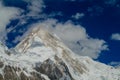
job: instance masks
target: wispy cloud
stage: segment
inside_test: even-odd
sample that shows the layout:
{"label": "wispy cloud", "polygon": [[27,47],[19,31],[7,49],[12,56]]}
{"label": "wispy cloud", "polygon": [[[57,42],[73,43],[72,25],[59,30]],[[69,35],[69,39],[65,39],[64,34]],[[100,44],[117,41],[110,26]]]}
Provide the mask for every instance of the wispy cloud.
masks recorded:
{"label": "wispy cloud", "polygon": [[10,21],[12,19],[16,18],[17,14],[18,16],[21,10],[17,8],[11,7],[5,7],[0,0],[0,40],[4,39],[2,38],[5,37],[7,32],[6,31],[6,26]]}
{"label": "wispy cloud", "polygon": [[[16,30],[18,35],[20,33],[21,34],[25,33],[25,32],[27,28],[28,24],[32,23],[28,21],[30,21],[31,18],[33,20],[42,18],[46,18],[48,16],[46,14],[42,13],[42,12],[45,7],[43,0],[22,0],[25,1],[27,3],[27,7],[26,10],[22,9],[20,13],[23,14],[18,16],[17,15],[17,20],[19,20],[19,22],[15,25],[8,28],[6,29],[8,30],[6,30],[8,34],[10,33],[14,33],[12,34],[16,33]],[[11,42],[15,43],[19,42],[21,39],[20,40],[20,35],[14,37],[15,39]],[[25,27],[21,27],[24,25],[27,25]],[[17,8],[14,9],[19,10]],[[13,11],[11,12],[15,12],[17,11]],[[14,15],[13,15],[14,17],[16,16]],[[6,39],[8,40],[7,37]],[[7,42],[6,44],[8,44]],[[19,28],[20,27],[22,28]],[[17,30],[16,29],[17,27]]]}
{"label": "wispy cloud", "polygon": [[120,34],[119,33],[115,33],[111,35],[111,39],[114,40],[120,40]]}
{"label": "wispy cloud", "polygon": [[34,17],[34,18],[39,17],[43,9],[44,7],[45,9],[45,6],[43,0],[23,0],[25,1],[30,4],[27,6],[27,7],[29,11],[29,13],[27,13],[27,16]]}
{"label": "wispy cloud", "polygon": [[114,62],[110,62],[109,65],[113,66],[120,69],[120,62],[118,62],[112,61]]}
{"label": "wispy cloud", "polygon": [[13,40],[13,43],[17,43],[17,42],[21,41],[22,37],[19,35],[20,36],[16,36],[15,40]]}
{"label": "wispy cloud", "polygon": [[83,13],[77,13],[74,15],[72,15],[72,19],[73,18],[77,20],[85,16],[85,14]]}

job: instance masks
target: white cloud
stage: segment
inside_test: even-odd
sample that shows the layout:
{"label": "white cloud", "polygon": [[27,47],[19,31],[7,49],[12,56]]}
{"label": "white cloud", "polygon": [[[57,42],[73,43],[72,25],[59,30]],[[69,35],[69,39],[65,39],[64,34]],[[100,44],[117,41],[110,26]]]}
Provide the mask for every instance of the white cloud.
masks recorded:
{"label": "white cloud", "polygon": [[41,12],[42,12],[43,8],[45,8],[45,6],[43,0],[23,0],[25,1],[30,4],[27,6],[28,10],[30,10],[30,12],[26,15],[28,16],[36,18],[39,17]]}
{"label": "white cloud", "polygon": [[61,12],[53,12],[48,15],[50,17],[58,16],[62,16],[64,14]]}
{"label": "white cloud", "polygon": [[85,14],[83,13],[77,13],[74,15],[72,15],[72,18],[76,19],[76,20],[81,18],[85,16]]}
{"label": "white cloud", "polygon": [[20,9],[12,7],[4,7],[6,6],[2,5],[2,2],[0,2],[0,40],[3,40],[3,37],[5,37],[7,32],[6,31],[6,26],[10,21],[11,19],[16,18],[16,16],[20,13]]}
{"label": "white cloud", "polygon": [[120,69],[120,62],[118,62],[112,61],[114,62],[110,62],[109,65],[113,66],[119,69]]}
{"label": "white cloud", "polygon": [[120,62],[111,62],[110,65],[120,65]]}
{"label": "white cloud", "polygon": [[43,11],[46,7],[45,3],[44,5],[44,0],[23,0],[30,4],[27,5],[27,10],[29,10],[29,12],[25,15],[23,16],[26,17],[31,17],[35,19],[39,19],[40,18],[45,19],[49,17],[60,16],[62,16],[63,15],[61,11],[57,12],[54,12],[54,11],[49,14],[43,13]]}
{"label": "white cloud", "polygon": [[[28,12],[29,11],[27,14],[19,15],[17,14],[22,13],[26,12],[26,11],[18,9],[19,8],[11,7],[6,7],[1,4],[0,9],[1,11],[1,5],[2,7],[3,12],[2,14],[0,10],[0,17],[4,17],[5,20],[2,19],[1,21],[3,22],[0,22],[4,24],[4,27],[1,28],[3,29],[0,29],[2,31],[6,33],[3,33],[3,34],[11,32],[15,33],[16,32],[16,28],[19,26],[21,26],[29,22],[27,20],[31,17],[35,19],[38,18],[44,17],[47,15],[43,14],[42,13],[43,8],[45,8],[45,6],[43,0],[23,0],[28,3],[27,8]],[[16,15],[18,20],[19,18],[19,22],[16,24],[18,25],[12,26],[8,28],[7,28],[6,32],[5,30],[6,25],[10,22],[10,20],[16,17]],[[13,43],[17,43],[19,41],[20,37],[19,35],[17,36],[16,37],[14,41],[13,39]],[[24,33],[25,30],[21,30],[20,28],[19,33]],[[7,36],[6,39],[7,41]]]}
{"label": "white cloud", "polygon": [[114,33],[113,35],[112,33],[111,39],[114,40],[120,40],[120,34],[118,33]]}
{"label": "white cloud", "polygon": [[40,26],[46,29],[51,32],[55,33],[58,37],[60,37],[63,42],[73,51],[78,54],[84,56],[88,56],[92,58],[98,58],[100,53],[101,53],[102,50],[107,50],[107,45],[105,45],[105,41],[104,40],[96,39],[91,38],[86,32],[86,29],[80,25],[76,25],[71,22],[73,21],[68,21],[64,23],[59,23],[57,20],[53,19],[48,19],[48,20],[33,25],[31,25],[35,27],[36,26]]}
{"label": "white cloud", "polygon": [[20,35],[16,37],[13,41],[13,43],[19,43],[17,42],[21,41],[22,37]]}

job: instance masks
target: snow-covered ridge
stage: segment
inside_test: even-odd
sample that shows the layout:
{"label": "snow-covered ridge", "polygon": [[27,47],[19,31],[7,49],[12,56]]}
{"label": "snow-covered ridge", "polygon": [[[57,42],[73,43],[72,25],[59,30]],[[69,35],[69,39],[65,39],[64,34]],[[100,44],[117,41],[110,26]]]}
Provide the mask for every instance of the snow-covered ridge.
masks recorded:
{"label": "snow-covered ridge", "polygon": [[[15,67],[19,67],[21,71],[25,71],[23,72],[28,76],[30,76],[30,73],[33,72],[37,72],[44,76],[45,80],[49,79],[54,80],[120,80],[120,70],[114,68],[110,66],[97,62],[93,61],[91,58],[87,57],[79,56],[75,54],[61,42],[61,40],[53,33],[51,33],[44,29],[40,27],[36,27],[31,31],[30,32],[16,47],[16,48],[10,51],[6,48],[4,46],[0,45],[0,59],[3,63],[4,61],[4,67],[3,66],[0,70],[0,74],[4,75],[4,71],[3,70],[5,66],[5,65],[9,65]],[[19,75],[21,74],[16,71],[18,74]],[[38,79],[41,80],[43,79]],[[32,80],[31,78],[30,80]],[[36,78],[35,80],[37,80]],[[60,73],[57,73],[58,72]],[[49,74],[50,73],[52,74]]]}

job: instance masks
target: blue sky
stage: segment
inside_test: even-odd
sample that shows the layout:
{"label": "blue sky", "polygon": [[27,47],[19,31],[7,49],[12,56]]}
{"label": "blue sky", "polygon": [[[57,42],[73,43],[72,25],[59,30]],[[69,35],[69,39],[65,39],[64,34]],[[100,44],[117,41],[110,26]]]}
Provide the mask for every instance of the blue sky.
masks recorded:
{"label": "blue sky", "polygon": [[[72,26],[71,29],[71,30],[66,30],[70,32],[71,35],[73,32],[70,31],[73,30],[78,31],[72,27],[77,27],[74,25],[79,25],[81,31],[83,31],[83,35],[82,36],[90,35],[89,36],[89,38],[85,38],[85,40],[83,40],[83,36],[79,42],[78,40],[77,42],[85,48],[88,47],[92,48],[89,46],[88,46],[90,43],[93,47],[94,43],[97,48],[97,52],[92,50],[88,50],[88,52],[85,52],[88,56],[93,54],[91,52],[89,55],[89,51],[94,52],[98,55],[96,59],[95,57],[94,59],[104,63],[109,64],[115,62],[115,63],[120,62],[120,41],[119,37],[120,31],[120,1],[118,0],[42,0],[34,0],[38,2],[37,4],[29,0],[3,0],[3,3],[4,7],[13,7],[19,9],[17,17],[10,19],[6,26],[6,29],[9,30],[6,35],[6,45],[10,48],[14,47],[22,38],[20,37],[35,23],[39,23],[50,24],[52,23],[54,25],[59,26],[59,24],[62,26],[68,26],[68,25]],[[63,39],[64,43],[65,41],[71,49],[74,45],[76,48],[75,44],[71,47],[72,44],[67,42],[68,40]],[[71,37],[65,36],[66,37],[68,37],[72,42],[74,37],[74,41],[78,39],[75,37],[69,36]],[[103,44],[108,46],[109,50],[103,49]],[[117,37],[112,38],[112,34],[113,36],[117,33],[118,34]],[[62,36],[58,33],[57,33],[59,36],[63,38],[64,36]],[[77,32],[75,32],[78,38],[79,38],[77,34],[80,34]],[[51,19],[50,21],[46,22],[47,19]],[[96,46],[99,42],[100,47],[99,49],[99,46]],[[88,45],[84,44],[82,43],[89,43]],[[102,41],[100,40],[104,40],[106,42],[105,43]],[[56,32],[55,30],[59,29],[59,27],[54,30]],[[31,5],[35,5],[33,6],[31,8]],[[83,29],[81,27],[81,26],[85,28]],[[85,29],[86,32],[84,32],[84,29]],[[57,22],[54,21],[57,20]],[[93,42],[96,41],[96,43]],[[78,49],[77,47],[76,51]],[[15,11],[17,10],[12,10]],[[52,21],[54,22],[49,22]],[[17,36],[17,40],[16,38]]]}

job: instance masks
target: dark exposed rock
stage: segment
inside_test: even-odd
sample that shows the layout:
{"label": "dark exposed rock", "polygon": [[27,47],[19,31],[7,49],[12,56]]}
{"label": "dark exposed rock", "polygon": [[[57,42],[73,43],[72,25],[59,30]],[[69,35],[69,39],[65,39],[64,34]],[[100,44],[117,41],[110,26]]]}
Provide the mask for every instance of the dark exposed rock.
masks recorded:
{"label": "dark exposed rock", "polygon": [[[32,75],[28,76],[24,73],[24,69],[21,70],[19,67],[14,67],[9,65],[5,65],[4,69],[3,70],[3,74],[0,74],[0,80],[46,80],[45,78],[41,76],[41,73],[44,74],[50,78],[50,80],[61,80],[59,79],[66,80],[74,80],[71,75],[67,66],[59,57],[55,56],[55,58],[57,62],[58,63],[54,63],[52,60],[48,59],[42,63],[36,63],[36,65],[35,70],[39,72],[31,72],[31,74]],[[2,69],[4,65],[4,64],[1,60],[0,62],[0,68]]]}
{"label": "dark exposed rock", "polygon": [[0,73],[0,80],[3,80],[3,77]]}
{"label": "dark exposed rock", "polygon": [[46,75],[52,80],[61,80],[59,79],[66,80],[74,80],[69,72],[69,70],[65,64],[64,62],[58,62],[56,65],[52,60],[48,59],[39,66],[41,67],[36,67],[36,69],[37,71],[42,73]]}
{"label": "dark exposed rock", "polygon": [[29,80],[29,77],[28,77],[22,72],[20,75],[21,80]]}
{"label": "dark exposed rock", "polygon": [[19,78],[15,71],[14,71],[13,67],[9,66],[5,66],[4,71],[4,76],[5,80],[19,80]]}
{"label": "dark exposed rock", "polygon": [[[15,68],[11,66],[5,66],[5,68],[3,69],[4,70],[4,74],[3,75],[0,74],[0,80],[45,80],[44,77],[41,76],[41,73],[37,73],[37,72],[31,72],[30,76],[28,76],[24,73],[24,71],[21,70],[21,69],[16,67]],[[20,73],[19,75],[17,74],[18,71]],[[20,73],[21,72],[21,73]]]}
{"label": "dark exposed rock", "polygon": [[31,73],[32,77],[31,75],[30,80],[46,80],[38,73],[33,72]]}
{"label": "dark exposed rock", "polygon": [[4,63],[0,61],[0,67],[1,69],[4,65]]}

